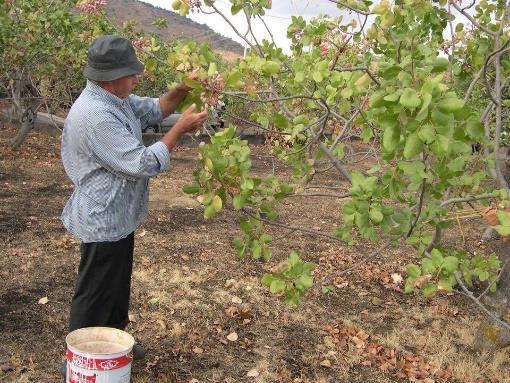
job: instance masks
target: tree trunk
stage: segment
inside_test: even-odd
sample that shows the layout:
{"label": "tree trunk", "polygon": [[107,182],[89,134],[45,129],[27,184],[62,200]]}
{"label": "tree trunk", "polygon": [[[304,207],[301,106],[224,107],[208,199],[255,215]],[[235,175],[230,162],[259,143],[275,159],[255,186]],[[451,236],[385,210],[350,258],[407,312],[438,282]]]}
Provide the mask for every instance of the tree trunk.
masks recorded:
{"label": "tree trunk", "polygon": [[34,122],[33,118],[27,118],[22,121],[21,127],[17,134],[14,138],[11,143],[12,147],[16,149],[17,148],[22,144],[25,138],[31,129],[33,128]]}

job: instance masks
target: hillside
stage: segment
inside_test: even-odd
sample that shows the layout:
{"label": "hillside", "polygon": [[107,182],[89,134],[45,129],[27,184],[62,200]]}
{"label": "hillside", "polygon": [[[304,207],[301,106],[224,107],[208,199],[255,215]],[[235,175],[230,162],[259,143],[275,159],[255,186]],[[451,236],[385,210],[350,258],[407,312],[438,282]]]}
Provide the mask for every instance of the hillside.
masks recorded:
{"label": "hillside", "polygon": [[[193,21],[174,12],[135,0],[107,0],[106,11],[114,23],[120,25],[124,22],[130,20],[136,20],[138,29],[155,33],[165,40],[190,38],[198,42],[208,42],[215,50],[224,53],[226,57],[239,56],[243,54],[243,49],[242,45],[228,38],[217,33],[207,26]],[[166,20],[168,27],[161,29],[151,24],[157,16]]]}

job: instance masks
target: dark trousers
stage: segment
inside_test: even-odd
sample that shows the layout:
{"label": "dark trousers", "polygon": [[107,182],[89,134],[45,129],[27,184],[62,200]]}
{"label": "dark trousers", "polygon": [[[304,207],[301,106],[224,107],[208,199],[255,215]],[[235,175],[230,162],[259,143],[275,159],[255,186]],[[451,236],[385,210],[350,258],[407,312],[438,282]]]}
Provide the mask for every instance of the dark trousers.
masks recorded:
{"label": "dark trousers", "polygon": [[70,314],[70,331],[83,327],[102,326],[124,329],[129,321],[128,317],[134,244],[134,232],[127,237],[115,242],[81,243],[81,259]]}

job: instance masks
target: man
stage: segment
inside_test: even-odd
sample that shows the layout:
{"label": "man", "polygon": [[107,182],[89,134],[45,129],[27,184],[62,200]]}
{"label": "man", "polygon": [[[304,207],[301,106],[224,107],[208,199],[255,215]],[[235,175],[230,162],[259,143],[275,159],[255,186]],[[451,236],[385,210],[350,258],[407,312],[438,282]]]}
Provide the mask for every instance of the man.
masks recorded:
{"label": "man", "polygon": [[[185,111],[170,131],[158,142],[148,147],[142,144],[142,127],[158,122],[172,113],[191,89],[182,84],[158,98],[143,98],[130,94],[144,68],[143,64],[139,62],[129,39],[109,35],[99,37],[91,45],[88,52],[88,62],[84,70],[87,86],[71,108],[64,125],[61,153],[64,167],[75,188],[63,211],[61,219],[64,225],[70,232],[81,240],[81,258],[75,290],[70,312],[70,330],[92,326],[104,326],[124,329],[128,323],[128,314],[134,243],[134,231],[144,220],[147,214],[149,177],[168,170],[171,151],[182,134],[196,130],[207,118],[207,111],[196,113],[194,104]],[[144,357],[143,349],[137,344],[134,350],[134,358]]]}

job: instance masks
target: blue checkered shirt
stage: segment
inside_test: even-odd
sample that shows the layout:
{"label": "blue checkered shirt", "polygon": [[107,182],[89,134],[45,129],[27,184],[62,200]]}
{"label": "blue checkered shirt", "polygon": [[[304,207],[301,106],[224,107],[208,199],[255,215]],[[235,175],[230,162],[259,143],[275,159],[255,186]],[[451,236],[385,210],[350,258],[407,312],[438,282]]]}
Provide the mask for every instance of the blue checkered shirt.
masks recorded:
{"label": "blue checkered shirt", "polygon": [[150,177],[167,170],[169,166],[170,154],[166,146],[160,141],[146,148],[142,140],[142,127],[161,121],[162,117],[158,99],[140,97],[131,95],[125,99],[120,99],[89,80],[85,89],[73,105],[66,119],[62,136],[61,156],[66,173],[74,184],[74,190],[63,211],[61,219],[65,227],[83,242],[117,241],[125,237],[135,230],[146,218],[148,209],[148,183]]}

